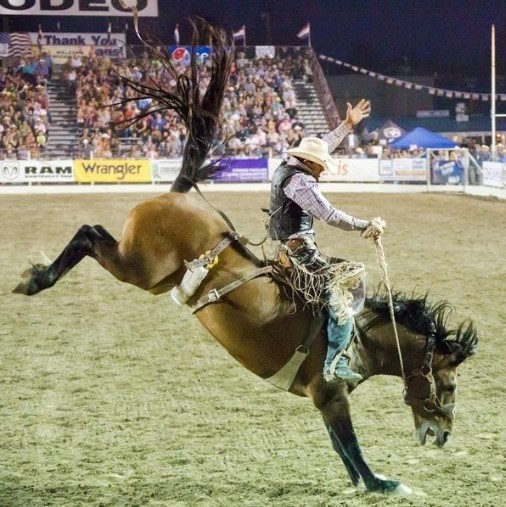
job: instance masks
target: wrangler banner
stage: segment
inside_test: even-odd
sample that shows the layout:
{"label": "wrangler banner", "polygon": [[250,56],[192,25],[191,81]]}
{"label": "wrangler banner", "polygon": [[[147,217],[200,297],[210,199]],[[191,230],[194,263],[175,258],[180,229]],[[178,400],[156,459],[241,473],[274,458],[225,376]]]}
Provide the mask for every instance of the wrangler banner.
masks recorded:
{"label": "wrangler banner", "polygon": [[75,181],[79,183],[152,183],[151,160],[125,160],[97,159],[95,160],[76,160],[74,163],[74,169]]}

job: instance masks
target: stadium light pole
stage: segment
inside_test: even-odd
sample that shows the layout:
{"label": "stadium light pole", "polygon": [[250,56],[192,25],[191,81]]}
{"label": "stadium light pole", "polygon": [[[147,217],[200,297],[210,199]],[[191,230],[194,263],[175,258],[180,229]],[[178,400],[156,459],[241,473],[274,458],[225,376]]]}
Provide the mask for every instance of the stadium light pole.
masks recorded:
{"label": "stadium light pole", "polygon": [[495,25],[492,25],[491,30],[491,128],[492,140],[491,144],[492,160],[496,160],[496,81],[495,38]]}

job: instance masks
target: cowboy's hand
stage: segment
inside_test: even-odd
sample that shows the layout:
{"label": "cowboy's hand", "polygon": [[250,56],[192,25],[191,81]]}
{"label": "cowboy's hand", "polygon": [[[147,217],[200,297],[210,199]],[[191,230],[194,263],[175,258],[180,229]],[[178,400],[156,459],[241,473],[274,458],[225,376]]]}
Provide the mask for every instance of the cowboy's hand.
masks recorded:
{"label": "cowboy's hand", "polygon": [[369,117],[371,110],[371,105],[369,101],[362,98],[354,107],[349,103],[347,103],[347,109],[346,114],[345,123],[351,128],[357,124],[365,118]]}
{"label": "cowboy's hand", "polygon": [[372,239],[373,241],[380,237],[383,234],[386,227],[386,222],[379,217],[373,217],[369,222],[365,229],[362,231],[361,236],[365,239]]}

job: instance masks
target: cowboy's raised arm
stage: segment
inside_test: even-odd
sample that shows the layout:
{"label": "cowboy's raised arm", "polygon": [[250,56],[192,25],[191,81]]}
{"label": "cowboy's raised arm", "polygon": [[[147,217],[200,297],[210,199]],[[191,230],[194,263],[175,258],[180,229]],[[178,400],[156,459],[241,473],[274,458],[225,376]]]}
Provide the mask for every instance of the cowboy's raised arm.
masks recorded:
{"label": "cowboy's raised arm", "polygon": [[339,124],[337,128],[325,135],[322,139],[328,143],[329,147],[329,153],[332,153],[341,143],[346,136],[350,133],[354,126],[358,124],[361,120],[368,117],[371,111],[371,106],[369,101],[365,99],[361,99],[353,108],[351,103],[347,103],[347,108],[345,120]]}

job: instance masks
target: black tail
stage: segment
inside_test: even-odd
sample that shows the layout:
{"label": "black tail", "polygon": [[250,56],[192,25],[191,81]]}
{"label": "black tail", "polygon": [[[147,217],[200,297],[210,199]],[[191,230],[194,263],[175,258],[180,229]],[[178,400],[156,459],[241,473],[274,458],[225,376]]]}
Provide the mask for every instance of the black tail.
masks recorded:
{"label": "black tail", "polygon": [[[193,28],[191,60],[186,73],[179,73],[172,63],[169,54],[156,50],[156,56],[164,69],[165,77],[151,78],[149,82],[140,83],[123,77],[127,86],[136,92],[136,97],[121,102],[137,101],[143,98],[153,99],[152,107],[135,117],[129,124],[145,116],[169,109],[174,110],[187,126],[187,140],[183,155],[182,167],[171,188],[172,192],[186,193],[191,189],[192,184],[207,178],[216,170],[216,165],[204,163],[210,153],[219,128],[219,116],[233,60],[233,41],[222,28],[213,26],[201,18],[191,21]],[[197,65],[197,55],[196,48],[197,44],[204,44],[211,47],[210,62],[210,81],[203,92]],[[174,91],[167,91],[167,75],[177,82]]]}

